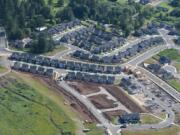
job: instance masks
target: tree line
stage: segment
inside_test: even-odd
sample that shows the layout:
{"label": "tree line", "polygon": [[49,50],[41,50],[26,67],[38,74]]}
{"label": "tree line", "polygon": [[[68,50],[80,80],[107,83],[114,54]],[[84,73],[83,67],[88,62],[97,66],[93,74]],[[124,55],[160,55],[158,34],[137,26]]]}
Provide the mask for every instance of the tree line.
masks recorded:
{"label": "tree line", "polygon": [[86,19],[90,19],[95,20],[102,23],[114,24],[115,25],[123,30],[125,36],[127,36],[133,31],[140,28],[144,23],[146,19],[149,19],[153,13],[153,8],[149,6],[146,7],[148,8],[143,8],[142,4],[136,3],[132,0],[130,0],[126,3],[122,4],[118,2],[115,0],[104,1],[100,0],[69,0],[69,3],[67,7],[62,11],[57,14],[61,19],[62,20],[70,20],[73,18]]}
{"label": "tree line", "polygon": [[[128,36],[131,32],[140,28],[144,24],[145,20],[151,17],[154,9],[148,5],[145,9],[141,4],[133,2],[133,0],[128,0],[128,2],[123,4],[118,2],[115,0],[58,0],[55,4],[53,0],[0,0],[0,25],[3,25],[6,29],[8,37],[11,40],[21,39],[27,37],[34,35],[33,48],[31,50],[36,53],[42,53],[37,51],[42,48],[43,52],[46,51],[52,50],[53,47],[49,38],[44,35],[40,37],[35,35],[39,34],[34,34],[37,27],[46,26],[50,26],[58,23],[70,21],[76,18],[83,20],[90,19],[103,23],[112,24],[123,30],[124,36]],[[43,43],[42,37],[44,41],[48,41],[48,43],[44,45],[45,50],[40,44],[37,48],[37,44]]]}

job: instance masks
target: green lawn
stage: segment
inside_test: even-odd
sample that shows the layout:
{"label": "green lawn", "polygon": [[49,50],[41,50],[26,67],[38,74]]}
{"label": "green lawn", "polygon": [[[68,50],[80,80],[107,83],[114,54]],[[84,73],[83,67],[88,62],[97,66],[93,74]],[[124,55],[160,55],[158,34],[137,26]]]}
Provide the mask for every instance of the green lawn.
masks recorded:
{"label": "green lawn", "polygon": [[180,92],[180,80],[177,80],[173,79],[169,81],[169,84],[173,87],[178,91]]}
{"label": "green lawn", "polygon": [[153,124],[161,122],[162,120],[155,117],[149,114],[141,114],[141,124]]}
{"label": "green lawn", "polygon": [[136,131],[124,131],[123,130],[122,135],[179,135],[180,131],[180,128],[175,126],[172,127],[163,129],[155,130],[150,130]]}
{"label": "green lawn", "polygon": [[[76,125],[73,121],[63,109],[58,106],[55,102],[51,100],[52,94],[50,98],[39,92],[44,90],[45,93],[47,89],[44,85],[38,83],[37,81],[28,84],[25,82],[29,80],[24,81],[23,78],[19,78],[16,74],[12,74],[0,79],[0,85],[1,83],[0,92],[0,135],[65,135],[65,133],[72,133],[70,135],[74,135],[76,129]],[[39,84],[32,87],[32,83]]]}
{"label": "green lawn", "polygon": [[175,62],[180,62],[180,52],[179,52],[175,49],[167,49],[161,52],[157,55],[158,57],[161,56],[166,56],[170,58],[172,60],[177,61]]}

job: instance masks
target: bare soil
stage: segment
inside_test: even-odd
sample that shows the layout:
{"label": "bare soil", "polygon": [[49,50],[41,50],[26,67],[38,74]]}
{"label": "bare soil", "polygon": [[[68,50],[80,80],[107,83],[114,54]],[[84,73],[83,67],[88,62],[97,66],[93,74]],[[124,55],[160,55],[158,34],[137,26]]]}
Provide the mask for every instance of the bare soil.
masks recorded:
{"label": "bare soil", "polygon": [[143,107],[138,104],[126,93],[120,88],[115,86],[106,86],[108,85],[104,86],[107,91],[111,94],[124,105],[131,111],[134,112],[136,112],[143,113],[148,111]]}
{"label": "bare soil", "polygon": [[107,99],[107,95],[101,94],[98,95],[89,97],[90,101],[99,109],[106,109],[113,108],[117,107],[117,104],[113,104],[115,103],[113,100]]}
{"label": "bare soil", "polygon": [[110,111],[104,112],[105,117],[109,120],[112,121],[113,118],[116,117],[120,116],[125,113],[127,112],[123,110],[116,110],[114,111]]}
{"label": "bare soil", "polygon": [[78,81],[72,81],[74,82],[69,82],[69,85],[79,92],[80,94],[85,95],[86,95],[99,92],[100,91],[99,87],[100,85],[93,83]]}
{"label": "bare soil", "polygon": [[40,81],[45,83],[49,86],[50,90],[52,90],[56,92],[59,96],[63,96],[66,100],[66,103],[67,101],[69,105],[70,104],[73,109],[74,107],[74,111],[85,121],[87,121],[91,123],[92,122],[98,122],[98,121],[88,110],[81,102],[74,97],[68,93],[62,88],[55,83],[56,82],[51,80],[51,79],[39,77],[37,78],[36,76],[35,78],[40,80]]}

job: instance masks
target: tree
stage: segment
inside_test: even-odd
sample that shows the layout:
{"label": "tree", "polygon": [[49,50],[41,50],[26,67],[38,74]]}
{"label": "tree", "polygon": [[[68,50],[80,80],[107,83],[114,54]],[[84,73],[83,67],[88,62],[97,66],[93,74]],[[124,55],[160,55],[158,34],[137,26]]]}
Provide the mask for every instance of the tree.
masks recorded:
{"label": "tree", "polygon": [[62,11],[58,11],[57,15],[55,16],[60,17],[61,20],[65,21],[69,21],[74,19],[74,15],[72,10],[71,7],[68,7],[66,8]]}
{"label": "tree", "polygon": [[172,6],[176,7],[180,7],[180,1],[178,0],[172,0],[171,3]]}
{"label": "tree", "polygon": [[162,64],[166,64],[166,63],[170,64],[171,63],[171,59],[165,56],[161,56],[159,59],[159,62]]}
{"label": "tree", "polygon": [[61,7],[64,5],[64,0],[58,0],[57,4],[60,8]]}
{"label": "tree", "polygon": [[38,35],[33,41],[31,45],[31,52],[34,53],[38,54],[43,53],[50,51],[52,51],[54,48],[54,44],[52,39],[47,36],[49,35],[47,35],[43,33],[43,34]]}

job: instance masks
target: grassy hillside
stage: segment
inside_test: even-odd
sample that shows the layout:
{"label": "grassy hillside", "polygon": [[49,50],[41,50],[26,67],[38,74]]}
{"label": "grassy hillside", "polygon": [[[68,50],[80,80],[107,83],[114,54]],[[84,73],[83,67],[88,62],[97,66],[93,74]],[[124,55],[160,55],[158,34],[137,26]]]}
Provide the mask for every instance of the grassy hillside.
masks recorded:
{"label": "grassy hillside", "polygon": [[[70,135],[74,135],[76,128],[73,120],[69,116],[66,110],[61,108],[53,101],[49,97],[45,96],[45,92],[48,91],[46,87],[36,81],[31,81],[30,85],[26,79],[24,82],[24,78],[19,78],[16,74],[12,74],[8,76],[0,79],[0,113],[0,135],[12,135],[10,134],[17,135],[63,135],[67,134]],[[32,87],[32,83],[34,83],[36,88]],[[43,91],[42,93],[39,91]],[[52,97],[52,95],[49,96]]]}
{"label": "grassy hillside", "polygon": [[140,135],[179,135],[180,131],[180,128],[175,126],[171,126],[173,127],[157,130],[151,130],[137,131],[123,131],[122,135],[137,135],[135,134]]}
{"label": "grassy hillside", "polygon": [[4,73],[8,70],[6,68],[0,65],[0,74],[3,73]]}

